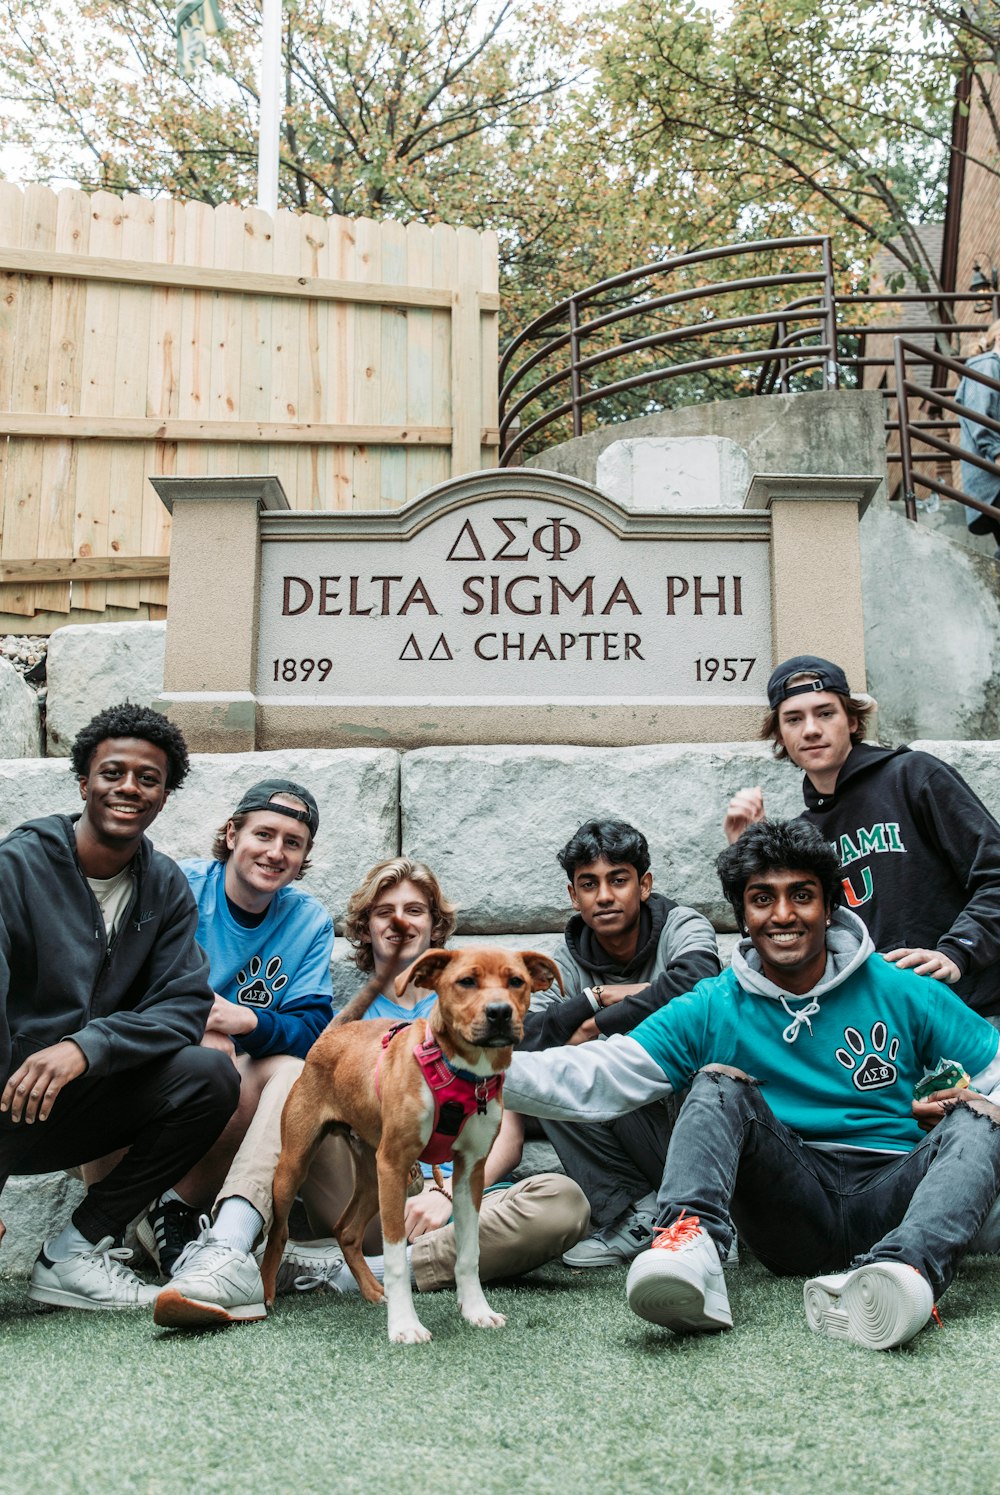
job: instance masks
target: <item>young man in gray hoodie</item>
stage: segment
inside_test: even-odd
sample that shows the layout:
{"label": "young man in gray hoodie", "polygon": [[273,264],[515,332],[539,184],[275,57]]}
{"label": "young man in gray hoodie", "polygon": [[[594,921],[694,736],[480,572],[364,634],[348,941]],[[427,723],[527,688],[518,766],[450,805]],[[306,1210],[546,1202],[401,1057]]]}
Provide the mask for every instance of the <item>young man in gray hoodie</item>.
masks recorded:
{"label": "young man in gray hoodie", "polygon": [[[527,1015],[522,1050],[585,1043],[630,1031],[668,1001],[721,970],[715,935],[707,918],[654,890],[647,839],[626,821],[591,821],[582,824],[557,857],[569,880],[568,895],[575,910],[553,955],[563,978],[566,999]],[[550,1121],[544,1128],[568,1175],[582,1188],[590,1203],[593,1233],[563,1254],[562,1261],[572,1267],[609,1267],[630,1261],[652,1241],[656,1195],[676,1102],[659,1102],[611,1122],[583,1126]]]}
{"label": "young man in gray hoodie", "polygon": [[[1000,1035],[941,982],[883,960],[857,916],[840,907],[839,859],[816,830],[795,822],[754,824],[718,860],[723,887],[745,931],[729,970],[670,1003],[628,1035],[601,1045],[514,1056],[504,1099],[523,1114],[597,1120],[619,1115],[691,1086],[675,1126],[657,1201],[658,1234],[652,1248],[634,1260],[627,1281],[628,1304],[639,1316],[682,1333],[716,1331],[733,1324],[722,1268],[736,1229],[765,1266],[776,1274],[813,1275],[805,1285],[805,1314],[812,1330],[878,1350],[905,1343],[924,1327],[1000,1192]],[[945,1057],[965,1070],[959,1086],[931,1079]]]}

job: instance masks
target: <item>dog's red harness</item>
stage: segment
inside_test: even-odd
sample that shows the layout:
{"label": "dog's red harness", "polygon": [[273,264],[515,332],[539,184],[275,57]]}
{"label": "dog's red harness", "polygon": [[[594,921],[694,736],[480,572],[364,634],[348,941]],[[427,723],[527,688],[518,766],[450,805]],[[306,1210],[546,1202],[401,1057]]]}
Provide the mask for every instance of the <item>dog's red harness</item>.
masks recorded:
{"label": "dog's red harness", "polygon": [[[470,1072],[453,1067],[445,1057],[440,1047],[428,1030],[427,1036],[412,1052],[431,1091],[435,1106],[432,1132],[419,1159],[431,1165],[452,1161],[455,1144],[470,1116],[474,1114],[485,1115],[489,1101],[502,1093],[504,1074],[481,1077]],[[375,1090],[380,1099],[380,1072],[385,1050],[397,1033],[409,1027],[409,1023],[398,1023],[382,1036],[383,1054],[379,1056],[375,1077]]]}

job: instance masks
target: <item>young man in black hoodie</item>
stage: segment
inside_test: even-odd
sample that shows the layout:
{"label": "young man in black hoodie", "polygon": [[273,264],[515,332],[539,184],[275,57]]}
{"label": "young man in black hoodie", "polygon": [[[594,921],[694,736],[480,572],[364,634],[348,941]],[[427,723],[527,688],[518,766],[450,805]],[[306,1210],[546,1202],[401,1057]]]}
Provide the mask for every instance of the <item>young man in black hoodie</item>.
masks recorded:
{"label": "young man in black hoodie", "polygon": [[[706,917],[653,891],[648,844],[641,832],[623,821],[590,821],[581,826],[557,857],[569,880],[568,893],[575,911],[553,956],[563,977],[566,998],[528,1015],[521,1050],[537,1050],[628,1033],[653,1012],[706,977],[720,973],[715,933]],[[563,1263],[575,1267],[602,1267],[625,1264],[651,1243],[655,1221],[655,1198],[677,1103],[656,1103],[610,1122],[596,1124],[546,1123],[544,1128],[566,1171],[588,1196],[594,1233],[563,1254]]]}
{"label": "young man in black hoodie", "polygon": [[[859,915],[886,960],[953,985],[965,1002],[1000,1027],[1000,826],[954,768],[930,755],[904,747],[874,747],[862,741],[872,698],[851,692],[842,668],[817,656],[797,656],[778,665],[768,681],[769,712],[760,735],[774,741],[776,754],[803,769],[804,819],[833,844],[841,859],[844,904]],[[758,786],[741,790],[729,804],[722,828],[733,843],[751,823],[764,819],[763,793]]]}
{"label": "young man in black hoodie", "polygon": [[54,815],[19,826],[0,845],[0,1191],[8,1177],[67,1169],[127,1147],[128,1151],[88,1192],[63,1230],[44,1245],[31,1273],[29,1297],[52,1306],[92,1309],[148,1306],[158,1293],[128,1269],[120,1236],[145,1204],[205,1153],[232,1114],[238,1098],[238,1076],[228,1054],[199,1045],[213,1002],[207,959],[195,942],[198,913],[185,877],[172,861],[154,850],[144,834],[188,770],[187,750],[180,732],[158,713],[127,703],[101,713],[76,737],[70,757],[84,804],[80,816]]}

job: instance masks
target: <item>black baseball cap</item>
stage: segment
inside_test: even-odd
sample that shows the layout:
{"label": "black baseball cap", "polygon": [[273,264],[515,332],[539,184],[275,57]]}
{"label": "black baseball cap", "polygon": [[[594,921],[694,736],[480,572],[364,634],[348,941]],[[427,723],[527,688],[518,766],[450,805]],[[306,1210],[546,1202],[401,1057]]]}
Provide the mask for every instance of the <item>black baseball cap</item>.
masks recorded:
{"label": "black baseball cap", "polygon": [[[769,705],[773,711],[786,699],[804,693],[830,691],[846,696],[855,695],[855,700],[864,701],[871,699],[860,693],[852,693],[845,673],[841,667],[819,656],[795,656],[778,665],[768,679],[767,692]],[[813,678],[790,685],[790,681],[801,675],[807,675]]]}
{"label": "black baseball cap", "polygon": [[[246,791],[233,813],[235,815],[264,810],[282,814],[306,824],[312,837],[317,836],[319,821],[318,807],[314,796],[304,786],[287,779],[275,778],[258,782]],[[307,808],[303,809],[272,802],[275,795],[293,796],[301,800]]]}

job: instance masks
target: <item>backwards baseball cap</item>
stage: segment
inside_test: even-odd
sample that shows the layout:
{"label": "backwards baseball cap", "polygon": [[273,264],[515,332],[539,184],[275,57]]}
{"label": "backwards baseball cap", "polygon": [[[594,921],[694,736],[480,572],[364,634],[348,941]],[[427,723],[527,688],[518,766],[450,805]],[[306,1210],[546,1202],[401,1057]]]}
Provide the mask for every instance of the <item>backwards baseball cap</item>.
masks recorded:
{"label": "backwards baseball cap", "polygon": [[[308,790],[296,782],[286,779],[275,778],[258,782],[246,791],[233,813],[235,815],[264,810],[281,814],[306,824],[312,837],[317,834],[319,822],[318,806],[314,797]],[[276,795],[294,796],[302,801],[307,808],[303,809],[273,802]]]}
{"label": "backwards baseball cap", "polygon": [[[844,696],[851,696],[861,705],[874,704],[873,698],[862,692],[852,692],[843,669],[830,661],[817,656],[796,656],[779,664],[768,679],[767,694],[770,708],[774,710],[786,699],[802,694],[826,691],[831,691]],[[811,676],[809,680],[797,680],[795,684],[788,683],[803,675]]]}

